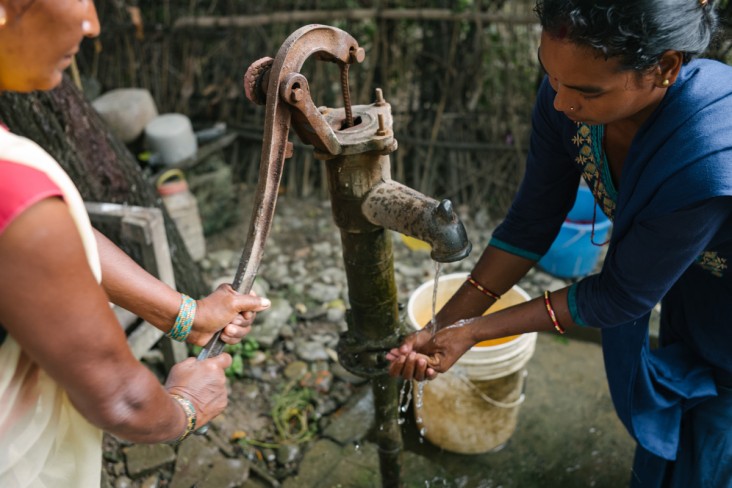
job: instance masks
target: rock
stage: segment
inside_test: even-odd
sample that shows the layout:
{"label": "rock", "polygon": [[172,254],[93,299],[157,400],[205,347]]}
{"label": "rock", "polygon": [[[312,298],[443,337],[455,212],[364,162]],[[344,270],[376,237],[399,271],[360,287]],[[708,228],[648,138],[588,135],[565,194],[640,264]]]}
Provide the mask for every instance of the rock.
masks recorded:
{"label": "rock", "polygon": [[338,323],[344,321],[345,317],[345,307],[341,308],[328,308],[326,314],[326,318],[329,322]]}
{"label": "rock", "polygon": [[254,400],[260,396],[260,390],[256,384],[246,384],[242,389],[242,397],[248,400]]}
{"label": "rock", "polygon": [[324,431],[323,435],[343,445],[363,440],[374,423],[374,414],[373,395],[370,387],[366,386],[356,393],[342,409],[333,421]]}
{"label": "rock", "polygon": [[294,361],[286,366],[283,372],[284,376],[289,380],[298,380],[304,376],[308,371],[308,366],[305,362],[301,361]]}
{"label": "rock", "polygon": [[282,445],[277,451],[277,462],[281,465],[287,465],[296,461],[297,461],[300,456],[301,452],[299,445]]}
{"label": "rock", "polygon": [[[239,257],[235,251],[228,249],[219,250],[207,253],[207,259],[211,262],[212,266],[216,267],[219,269],[225,270],[237,265]],[[223,277],[215,281],[213,287],[214,288],[223,283],[233,283],[233,276],[230,277]]]}
{"label": "rock", "polygon": [[305,361],[327,360],[329,356],[323,344],[318,342],[305,340],[299,338],[295,340],[295,352],[299,358]]}
{"label": "rock", "polygon": [[193,486],[201,480],[219,455],[217,448],[208,444],[205,438],[198,436],[192,436],[182,443],[179,449],[173,477],[170,484],[170,488],[187,488]]}
{"label": "rock", "polygon": [[107,471],[103,469],[102,468],[101,475],[100,488],[113,488],[112,481]]}
{"label": "rock", "polygon": [[314,373],[309,372],[301,378],[301,386],[312,388],[320,393],[327,394],[329,391],[333,383],[333,375],[330,371],[324,370],[320,370]]}
{"label": "rock", "polygon": [[281,488],[318,488],[326,486],[333,487],[341,486],[346,487],[353,486],[358,487],[375,486],[381,486],[377,450],[375,444],[368,444],[363,447],[351,445],[344,448],[329,440],[322,440],[315,443],[313,447],[306,453],[301,463],[297,475],[284,481]]}
{"label": "rock", "polygon": [[116,479],[114,484],[114,488],[131,488],[134,486],[134,482],[129,478],[125,476],[121,476]]}
{"label": "rock", "polygon": [[157,475],[153,475],[153,476],[148,477],[140,484],[140,488],[158,488],[159,484],[160,481],[158,476]]}
{"label": "rock", "polygon": [[133,142],[143,133],[146,125],[158,115],[157,107],[149,90],[133,88],[124,88],[109,91],[94,100],[92,105],[109,127],[110,131],[126,144]]}
{"label": "rock", "polygon": [[249,336],[259,342],[262,347],[266,349],[272,346],[279,336],[280,329],[288,322],[293,312],[293,308],[287,300],[276,297],[270,297],[272,304],[270,308],[264,313],[258,313],[252,331]]}
{"label": "rock", "polygon": [[201,482],[195,485],[198,488],[235,488],[240,486],[249,479],[250,467],[249,462],[241,459],[232,459],[220,458],[215,461],[212,467]]}
{"label": "rock", "polygon": [[340,286],[330,285],[323,283],[316,282],[311,284],[307,291],[308,296],[317,302],[322,303],[327,303],[339,299],[341,292]]}
{"label": "rock", "polygon": [[352,373],[347,370],[339,363],[334,363],[331,368],[331,370],[335,377],[343,381],[357,385],[366,382],[367,378],[360,377]]}
{"label": "rock", "polygon": [[285,340],[289,339],[293,339],[293,338],[295,334],[293,327],[288,324],[286,324],[281,327],[280,332],[280,337]]}
{"label": "rock", "polygon": [[162,467],[167,464],[172,463],[176,460],[176,454],[172,446],[165,444],[138,444],[124,449],[124,453],[126,458],[126,464],[127,474],[133,478],[140,478]]}
{"label": "rock", "polygon": [[262,454],[266,462],[272,462],[276,460],[276,455],[274,451],[271,449],[267,448],[262,450]]}

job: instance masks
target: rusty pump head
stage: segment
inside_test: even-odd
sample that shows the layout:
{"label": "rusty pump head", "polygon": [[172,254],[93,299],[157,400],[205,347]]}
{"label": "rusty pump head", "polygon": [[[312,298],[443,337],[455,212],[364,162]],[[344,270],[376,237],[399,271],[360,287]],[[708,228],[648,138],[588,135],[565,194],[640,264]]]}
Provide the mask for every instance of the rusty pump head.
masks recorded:
{"label": "rusty pump head", "polygon": [[[310,100],[307,82],[298,72],[308,57],[315,54],[321,59],[338,63],[342,70],[352,62],[361,62],[365,57],[364,51],[350,35],[340,29],[321,25],[307,25],[297,30],[287,38],[273,60],[263,59],[251,66],[245,76],[245,90],[248,97],[256,103],[266,102],[265,126],[259,172],[259,178],[246,241],[232,286],[236,290],[246,294],[250,291],[256,277],[272,222],[284,160],[292,154],[292,145],[287,141],[291,120],[291,108],[281,103],[283,99],[291,103]],[[197,357],[201,360],[220,354],[225,346],[218,331]],[[317,147],[328,148],[329,140],[303,139]],[[306,105],[307,114],[313,111]]]}
{"label": "rusty pump head", "polygon": [[[392,127],[391,107],[385,100],[380,89],[376,89],[376,101],[370,105],[351,106],[348,83],[348,66],[364,59],[364,51],[350,35],[334,27],[311,25],[296,31],[283,45],[276,58],[262,58],[251,65],[245,77],[245,87],[248,98],[255,103],[267,105],[265,141],[271,159],[278,155],[289,156],[292,150],[286,142],[290,121],[301,141],[314,147],[316,157],[339,165],[338,177],[331,184],[335,199],[346,188],[348,203],[358,200],[358,208],[348,205],[334,205],[334,216],[339,227],[355,229],[371,226],[384,227],[428,242],[432,248],[431,257],[438,262],[458,261],[467,256],[472,249],[464,228],[455,213],[449,200],[437,201],[392,180],[388,155],[397,148]],[[311,97],[307,79],[298,72],[306,57],[314,53],[319,59],[336,63],[341,71],[344,107],[340,109],[316,107]],[[355,168],[356,175],[347,169]],[[263,148],[262,164],[266,155]]]}

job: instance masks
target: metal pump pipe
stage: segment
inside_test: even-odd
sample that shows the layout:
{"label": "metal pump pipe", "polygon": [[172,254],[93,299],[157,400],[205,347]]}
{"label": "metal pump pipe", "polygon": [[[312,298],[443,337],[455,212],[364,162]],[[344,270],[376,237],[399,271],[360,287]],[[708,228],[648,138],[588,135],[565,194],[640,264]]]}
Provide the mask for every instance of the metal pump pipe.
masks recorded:
{"label": "metal pump pipe", "polygon": [[[283,161],[293,150],[287,139],[290,123],[304,143],[314,146],[316,158],[326,161],[333,215],[340,232],[351,307],[347,314],[348,331],[342,335],[338,346],[339,362],[352,372],[371,379],[374,398],[381,477],[383,488],[400,487],[400,458],[403,447],[398,417],[398,381],[387,374],[385,352],[399,343],[401,332],[389,228],[426,241],[432,245],[432,258],[441,261],[455,261],[466,257],[471,248],[463,226],[453,211],[449,200],[439,202],[391,180],[389,154],[396,150],[390,107],[378,88],[374,104],[351,107],[348,91],[347,65],[364,60],[364,52],[350,35],[334,27],[309,25],[294,32],[280,49],[275,59],[263,58],[251,65],[245,78],[247,97],[253,102],[267,105],[266,119],[257,198],[247,243],[237,275],[244,277],[245,285],[251,286],[271,223]],[[306,57],[314,54],[322,60],[334,62],[341,68],[345,107],[341,109],[316,107],[311,98],[307,79],[298,72]]]}

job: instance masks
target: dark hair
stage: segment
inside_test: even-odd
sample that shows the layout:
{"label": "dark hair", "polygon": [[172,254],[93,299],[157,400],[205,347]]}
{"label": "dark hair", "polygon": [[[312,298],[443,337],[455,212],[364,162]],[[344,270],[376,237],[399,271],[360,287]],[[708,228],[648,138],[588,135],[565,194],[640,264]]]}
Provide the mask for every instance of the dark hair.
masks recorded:
{"label": "dark hair", "polygon": [[622,70],[646,71],[656,65],[665,51],[674,50],[683,53],[685,62],[705,51],[713,38],[718,22],[713,6],[714,0],[537,0],[535,10],[539,17],[542,28],[550,35],[599,50],[606,58],[618,58]]}

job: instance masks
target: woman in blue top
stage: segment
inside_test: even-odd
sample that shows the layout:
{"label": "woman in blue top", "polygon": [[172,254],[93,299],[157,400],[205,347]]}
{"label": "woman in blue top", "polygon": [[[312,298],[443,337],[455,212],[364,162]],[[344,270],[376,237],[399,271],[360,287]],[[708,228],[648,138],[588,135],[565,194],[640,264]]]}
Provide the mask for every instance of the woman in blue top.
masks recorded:
{"label": "woman in blue top", "polygon": [[[632,486],[732,487],[732,274],[729,268],[732,248],[732,67],[710,60],[692,59],[707,50],[717,23],[712,0],[542,0],[536,6],[543,30],[538,55],[545,72],[532,117],[532,132],[525,176],[512,206],[466,282],[437,316],[437,333],[418,331],[389,353],[391,374],[421,380],[445,371],[476,342],[533,331],[567,331],[576,326],[601,327],[606,371],[616,412],[638,444],[631,480]],[[579,181],[583,178],[614,225],[602,271],[566,288],[485,317],[480,316],[493,300],[517,282],[548,250],[573,203]],[[647,321],[656,303],[662,302],[660,348],[649,350]],[[463,327],[445,327],[464,318]]]}

